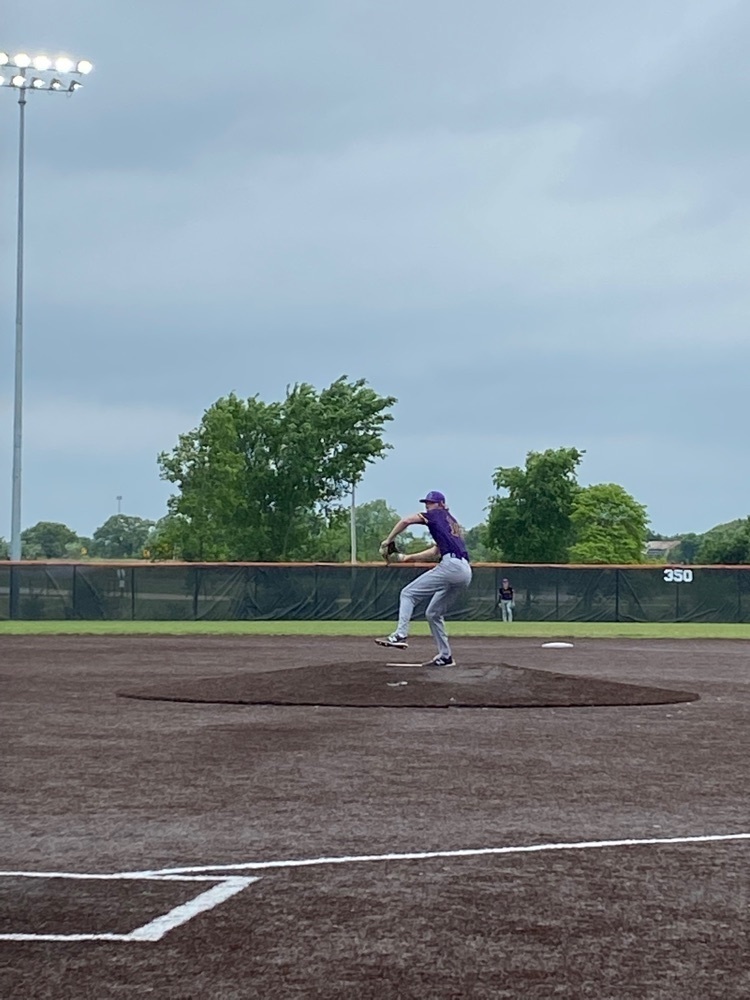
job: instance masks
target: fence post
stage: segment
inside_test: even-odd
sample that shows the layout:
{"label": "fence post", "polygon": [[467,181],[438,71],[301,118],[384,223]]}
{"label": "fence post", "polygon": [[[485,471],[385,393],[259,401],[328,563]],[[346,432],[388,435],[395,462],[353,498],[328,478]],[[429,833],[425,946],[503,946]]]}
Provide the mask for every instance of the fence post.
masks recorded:
{"label": "fence post", "polygon": [[556,568],[555,575],[555,620],[559,622],[559,575],[560,571],[559,568]]}
{"label": "fence post", "polygon": [[19,564],[11,563],[10,568],[9,595],[9,617],[11,620],[19,618],[20,591],[20,569]]}
{"label": "fence post", "polygon": [[200,575],[201,571],[198,567],[193,570],[194,576],[193,603],[193,619],[194,621],[198,619],[198,609],[200,585]]}
{"label": "fence post", "polygon": [[356,563],[352,563],[350,570],[349,591],[349,598],[347,606],[346,620],[352,620],[353,609],[356,598],[357,590],[357,578],[358,566]]}
{"label": "fence post", "polygon": [[621,572],[619,568],[615,570],[615,622],[619,622],[619,594],[620,572]]}
{"label": "fence post", "polygon": [[735,572],[736,576],[737,594],[737,612],[736,619],[737,623],[742,622],[742,605],[741,572],[738,568]]}

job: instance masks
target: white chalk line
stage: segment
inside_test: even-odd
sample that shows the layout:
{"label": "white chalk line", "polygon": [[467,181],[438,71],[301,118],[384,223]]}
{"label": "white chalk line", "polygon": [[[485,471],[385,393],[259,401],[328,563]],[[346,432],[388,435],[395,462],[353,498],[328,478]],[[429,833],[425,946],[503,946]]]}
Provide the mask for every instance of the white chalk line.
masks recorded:
{"label": "white chalk line", "polygon": [[599,849],[620,847],[712,843],[716,842],[750,840],[750,832],[733,834],[703,835],[660,838],[625,839],[554,843],[486,848],[344,856],[281,860],[173,868],[169,868],[133,873],[142,876],[197,873],[215,871],[247,871],[375,862],[417,861],[438,858],[463,858],[573,850]]}
{"label": "white chalk line", "polygon": [[193,875],[163,874],[158,872],[148,873],[115,873],[109,874],[91,873],[48,872],[30,871],[0,871],[0,877],[91,880],[102,880],[106,881],[119,880],[141,880],[190,882],[207,881],[216,882],[222,879],[222,875]]}
{"label": "white chalk line", "polygon": [[87,873],[0,871],[0,877],[54,878],[101,880],[139,880],[219,883],[185,903],[127,934],[100,933],[92,934],[0,934],[0,940],[19,941],[110,941],[125,942],[140,941],[155,942],[176,927],[188,921],[200,913],[213,908],[259,879],[249,876],[226,876],[205,874],[211,872],[244,871],[336,865],[352,863],[427,860],[437,858],[462,858],[625,847],[717,843],[750,840],[750,832],[743,833],[651,838],[635,838],[507,846],[501,847],[326,857],[176,868],[107,874]]}
{"label": "white chalk line", "polygon": [[149,923],[138,928],[129,935],[128,940],[156,942],[162,938],[165,934],[201,913],[214,908],[259,879],[243,877],[230,877],[189,901],[174,908],[166,914],[157,917]]}
{"label": "white chalk line", "polygon": [[41,934],[37,933],[0,933],[0,941],[40,941],[63,942],[102,941],[127,942],[157,942],[172,930],[194,918],[201,913],[214,908],[259,879],[253,876],[187,875],[138,874],[122,873],[111,875],[80,873],[0,872],[0,877],[17,877],[132,881],[211,882],[216,884],[193,898],[126,934],[108,933]]}
{"label": "white chalk line", "polygon": [[33,941],[72,942],[95,941],[114,941],[125,942],[131,940],[129,935],[107,933],[75,934],[45,934],[23,933],[0,934],[0,940],[9,941]]}

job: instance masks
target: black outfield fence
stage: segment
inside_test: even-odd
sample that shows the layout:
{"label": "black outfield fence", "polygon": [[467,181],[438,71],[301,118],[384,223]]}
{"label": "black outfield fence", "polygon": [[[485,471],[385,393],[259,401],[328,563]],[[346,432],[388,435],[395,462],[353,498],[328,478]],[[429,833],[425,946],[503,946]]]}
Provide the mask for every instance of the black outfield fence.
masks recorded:
{"label": "black outfield fence", "polygon": [[[29,563],[0,563],[0,619],[41,620],[392,620],[397,610],[399,590],[426,567],[334,564],[161,564]],[[475,565],[472,585],[454,604],[449,617],[458,620],[491,620],[499,617],[497,594],[501,578],[508,577],[515,591],[515,618],[527,621],[750,622],[750,566],[715,566],[695,567],[641,566],[493,565]]]}

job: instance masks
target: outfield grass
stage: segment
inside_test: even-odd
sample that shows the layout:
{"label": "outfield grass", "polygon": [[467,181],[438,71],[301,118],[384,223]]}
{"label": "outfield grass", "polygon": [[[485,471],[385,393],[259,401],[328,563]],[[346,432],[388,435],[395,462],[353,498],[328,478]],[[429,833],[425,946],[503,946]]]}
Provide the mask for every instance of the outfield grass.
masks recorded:
{"label": "outfield grass", "polygon": [[[392,630],[394,622],[351,621],[23,621],[0,621],[0,637],[4,635],[297,635],[324,636],[383,636]],[[672,623],[607,623],[515,622],[508,625],[498,621],[476,622],[449,622],[450,636],[537,638],[639,638],[750,639],[750,624]],[[425,622],[416,622],[412,635],[429,635]]]}

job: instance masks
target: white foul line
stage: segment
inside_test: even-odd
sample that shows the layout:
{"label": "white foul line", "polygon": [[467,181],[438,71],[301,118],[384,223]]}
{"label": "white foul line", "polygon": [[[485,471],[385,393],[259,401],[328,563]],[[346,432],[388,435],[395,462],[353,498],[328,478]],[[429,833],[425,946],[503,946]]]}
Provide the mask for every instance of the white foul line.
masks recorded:
{"label": "white foul line", "polygon": [[119,880],[139,880],[218,883],[183,904],[126,934],[108,933],[43,934],[35,933],[0,933],[0,940],[13,941],[49,941],[62,942],[107,941],[130,942],[136,941],[157,942],[170,931],[192,919],[200,913],[213,908],[259,879],[251,876],[218,876],[198,875],[190,876],[150,874],[138,875],[123,873],[112,875],[77,873],[7,872],[0,872],[0,876],[46,878]]}
{"label": "white foul line", "polygon": [[160,869],[136,874],[145,876],[152,875],[183,874],[216,871],[262,870],[276,868],[290,868],[368,862],[423,860],[435,858],[458,858],[543,852],[554,851],[595,849],[616,847],[679,844],[703,843],[727,841],[750,840],[750,832],[737,834],[688,836],[667,838],[651,838],[540,844],[532,845],[401,853],[282,860],[233,864]]}
{"label": "white foul line", "polygon": [[111,874],[9,871],[0,871],[0,877],[58,878],[73,879],[181,881],[186,882],[220,882],[192,899],[127,934],[105,933],[59,934],[40,934],[18,933],[0,934],[0,940],[29,941],[157,941],[170,931],[201,913],[218,905],[258,879],[250,876],[228,876],[201,874],[213,872],[307,867],[364,862],[424,860],[435,858],[461,858],[620,847],[697,844],[750,840],[750,833],[733,834],[570,842],[469,849],[294,859],[221,865],[187,867]]}
{"label": "white foul line", "polygon": [[120,880],[144,880],[190,882],[209,881],[215,883],[221,879],[221,875],[181,875],[163,874],[158,872],[144,873],[115,873],[111,874],[26,871],[0,871],[0,877],[36,878],[49,879],[99,880],[107,881]]}
{"label": "white foul line", "polygon": [[0,940],[9,941],[44,941],[67,942],[98,941],[131,941],[130,935],[124,934],[102,933],[62,934],[9,933],[8,933],[0,935]]}

